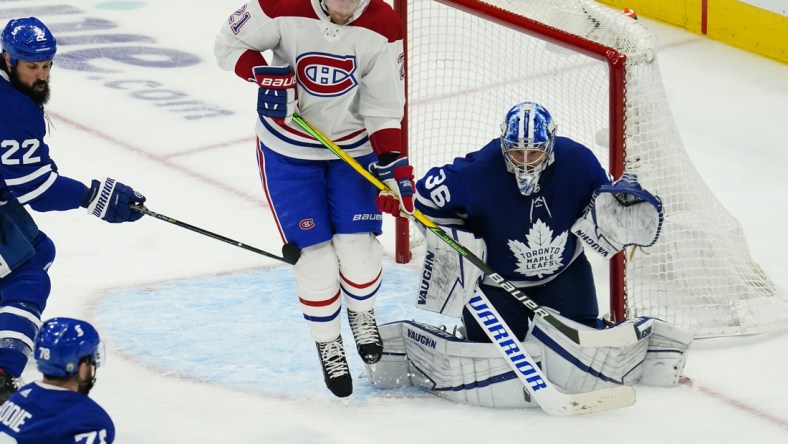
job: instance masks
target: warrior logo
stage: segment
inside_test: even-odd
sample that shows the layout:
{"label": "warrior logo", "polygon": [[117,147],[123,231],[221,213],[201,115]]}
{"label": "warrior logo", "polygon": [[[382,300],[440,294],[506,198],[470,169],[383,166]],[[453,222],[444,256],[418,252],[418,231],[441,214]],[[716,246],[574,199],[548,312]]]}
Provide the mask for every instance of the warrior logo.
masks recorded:
{"label": "warrior logo", "polygon": [[302,87],[310,94],[321,97],[330,97],[342,95],[348,92],[359,84],[354,75],[357,68],[355,56],[339,56],[323,53],[305,53],[298,57],[296,61],[297,78]]}

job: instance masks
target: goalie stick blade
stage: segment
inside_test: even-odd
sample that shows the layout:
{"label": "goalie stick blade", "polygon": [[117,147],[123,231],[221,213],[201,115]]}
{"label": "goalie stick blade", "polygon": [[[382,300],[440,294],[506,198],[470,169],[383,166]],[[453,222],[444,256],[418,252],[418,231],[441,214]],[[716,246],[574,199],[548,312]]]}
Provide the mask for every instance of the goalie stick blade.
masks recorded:
{"label": "goalie stick blade", "polygon": [[575,394],[565,394],[562,396],[555,396],[543,403],[540,400],[540,406],[548,413],[560,416],[570,416],[596,413],[630,406],[634,404],[636,400],[635,392],[632,386],[619,386],[585,393]]}

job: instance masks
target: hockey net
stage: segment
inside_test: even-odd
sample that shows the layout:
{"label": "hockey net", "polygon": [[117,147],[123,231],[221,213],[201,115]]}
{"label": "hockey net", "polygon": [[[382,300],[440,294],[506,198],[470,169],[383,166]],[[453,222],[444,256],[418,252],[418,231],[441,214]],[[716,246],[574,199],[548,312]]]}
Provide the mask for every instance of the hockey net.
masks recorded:
{"label": "hockey net", "polygon": [[[410,157],[417,179],[431,167],[448,163],[499,136],[499,127],[506,110],[522,100],[541,102],[558,122],[559,133],[590,147],[615,178],[626,172],[636,173],[644,187],[662,197],[666,215],[661,238],[655,246],[617,255],[610,264],[611,315],[616,319],[650,315],[695,331],[698,337],[762,333],[788,327],[788,302],[752,258],[739,223],[721,205],[691,163],[678,134],[662,84],[656,56],[657,40],[643,24],[617,11],[589,0],[394,0],[394,5],[407,25],[406,40],[408,78],[408,103],[405,124]],[[419,232],[411,227],[397,234],[399,259],[409,255],[408,243],[415,247],[421,242]]]}

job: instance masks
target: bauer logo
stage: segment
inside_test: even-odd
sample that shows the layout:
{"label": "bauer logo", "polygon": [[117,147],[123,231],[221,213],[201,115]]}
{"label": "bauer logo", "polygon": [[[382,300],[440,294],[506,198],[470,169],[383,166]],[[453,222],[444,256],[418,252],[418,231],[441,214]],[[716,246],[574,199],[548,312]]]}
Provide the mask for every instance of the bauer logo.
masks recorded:
{"label": "bauer logo", "polygon": [[377,221],[382,221],[382,214],[378,214],[372,213],[374,214],[356,214],[354,215],[352,220],[355,221],[370,221],[368,220]]}
{"label": "bauer logo", "polygon": [[260,82],[260,87],[268,87],[278,89],[282,89],[289,88],[295,85],[295,77],[275,78],[271,78],[265,77]]}
{"label": "bauer logo", "polygon": [[339,96],[352,90],[358,83],[355,77],[356,65],[356,60],[354,56],[338,56],[322,53],[307,53],[299,56],[296,60],[296,70],[299,84],[309,93],[316,96],[325,97]]}

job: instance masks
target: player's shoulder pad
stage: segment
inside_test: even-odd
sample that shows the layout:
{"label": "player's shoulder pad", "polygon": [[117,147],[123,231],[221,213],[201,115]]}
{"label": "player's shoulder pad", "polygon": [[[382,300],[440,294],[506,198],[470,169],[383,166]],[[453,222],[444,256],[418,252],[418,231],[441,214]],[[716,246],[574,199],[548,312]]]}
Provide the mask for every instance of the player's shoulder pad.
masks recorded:
{"label": "player's shoulder pad", "polygon": [[290,0],[286,1],[276,0],[258,0],[258,3],[263,12],[270,18],[285,17],[295,17],[318,18],[312,5],[312,0]]}
{"label": "player's shoulder pad", "polygon": [[595,156],[592,150],[581,143],[567,137],[561,136],[556,136],[554,150],[557,155],[571,156],[576,157],[580,155],[585,156],[595,157]]}
{"label": "player's shoulder pad", "polygon": [[399,40],[403,40],[404,36],[403,24],[398,14],[386,3],[382,0],[371,0],[365,11],[355,20],[349,26],[363,27],[382,35],[390,42]]}

